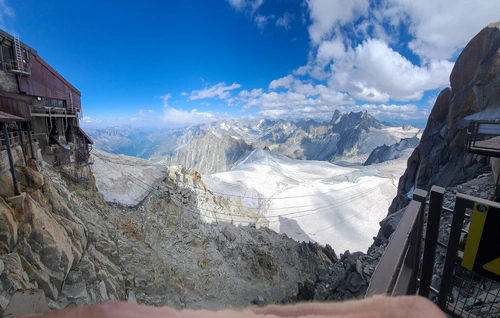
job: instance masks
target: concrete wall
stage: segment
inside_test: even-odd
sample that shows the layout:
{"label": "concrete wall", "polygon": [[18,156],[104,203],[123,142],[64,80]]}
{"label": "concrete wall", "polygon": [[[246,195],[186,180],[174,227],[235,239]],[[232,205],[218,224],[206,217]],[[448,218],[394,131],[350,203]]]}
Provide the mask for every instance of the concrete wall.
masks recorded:
{"label": "concrete wall", "polygon": [[16,93],[20,92],[18,90],[18,86],[16,78],[16,75],[0,70],[0,91],[7,92]]}

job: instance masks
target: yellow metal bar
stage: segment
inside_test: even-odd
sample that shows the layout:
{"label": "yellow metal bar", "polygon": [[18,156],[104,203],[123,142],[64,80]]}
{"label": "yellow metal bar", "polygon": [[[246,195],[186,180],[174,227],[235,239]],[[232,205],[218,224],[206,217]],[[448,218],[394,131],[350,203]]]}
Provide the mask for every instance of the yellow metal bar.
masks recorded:
{"label": "yellow metal bar", "polygon": [[462,262],[462,266],[469,270],[473,269],[476,257],[484,227],[489,207],[480,203],[476,202],[474,205],[474,209],[472,215],[468,236],[464,252],[464,256]]}

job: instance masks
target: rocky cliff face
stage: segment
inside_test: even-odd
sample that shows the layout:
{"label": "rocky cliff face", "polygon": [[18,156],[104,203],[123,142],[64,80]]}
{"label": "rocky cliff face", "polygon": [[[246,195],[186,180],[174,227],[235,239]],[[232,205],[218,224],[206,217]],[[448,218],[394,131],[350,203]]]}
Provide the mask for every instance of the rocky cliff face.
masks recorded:
{"label": "rocky cliff face", "polygon": [[415,136],[416,137],[400,139],[401,141],[395,144],[388,146],[386,145],[380,146],[374,149],[366,161],[363,165],[369,165],[383,162],[400,158],[404,156],[406,152],[414,150],[418,145],[421,139]]}
{"label": "rocky cliff face", "polygon": [[[107,203],[96,188],[92,172],[88,171],[89,183],[76,185],[70,180],[63,180],[58,171],[40,159],[29,167],[23,167],[19,154],[15,158],[24,197],[17,201],[7,201],[8,193],[0,195],[0,313],[6,306],[11,295],[19,288],[41,288],[47,296],[51,307],[63,307],[74,301],[78,305],[104,302],[110,300],[135,300],[143,304],[198,308],[217,308],[225,306],[244,306],[255,300],[259,303],[293,302],[308,299],[327,300],[352,298],[363,294],[373,265],[360,253],[338,259],[332,248],[310,243],[300,243],[270,230],[253,212],[242,207],[241,202],[217,196],[206,189],[199,173],[193,170],[187,171],[180,167],[170,167],[162,177],[156,180],[143,179],[149,187],[144,199],[130,207],[115,203]],[[122,168],[124,157],[100,154],[100,161],[109,160],[118,171]],[[116,183],[126,186],[126,182],[136,178],[125,169],[121,175],[115,173]],[[96,161],[96,169],[111,167]],[[107,195],[114,195],[119,189],[110,188]],[[2,179],[7,170],[1,163]],[[98,182],[104,189],[107,184]],[[20,153],[20,147],[13,152]]]}
{"label": "rocky cliff face", "polygon": [[251,153],[254,148],[243,140],[232,136],[228,133],[217,135],[211,132],[198,135],[182,146],[169,154],[162,155],[157,153],[151,158],[152,161],[167,165],[181,165],[187,168],[193,168],[204,174],[209,174],[230,169],[237,161]]}
{"label": "rocky cliff face", "polygon": [[500,101],[500,22],[489,25],[477,34],[468,44],[458,58],[456,62],[450,77],[451,88],[444,89],[439,95],[430,115],[420,143],[409,159],[406,172],[400,179],[397,196],[389,209],[389,213],[394,213],[409,203],[408,195],[415,186],[428,190],[433,184],[445,187],[452,186],[466,181],[471,178],[487,164],[486,158],[470,154],[465,152],[465,145],[468,123],[469,119],[490,119],[499,118],[498,113]]}

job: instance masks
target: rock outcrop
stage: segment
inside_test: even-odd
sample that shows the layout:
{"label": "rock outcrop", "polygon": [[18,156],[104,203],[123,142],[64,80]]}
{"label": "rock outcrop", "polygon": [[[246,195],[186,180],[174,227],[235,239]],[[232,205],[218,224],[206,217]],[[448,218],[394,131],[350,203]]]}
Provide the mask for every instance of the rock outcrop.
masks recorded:
{"label": "rock outcrop", "polygon": [[404,138],[399,142],[390,146],[385,145],[377,147],[378,148],[374,149],[368,158],[363,165],[369,165],[383,162],[400,158],[404,155],[405,152],[411,151],[416,148],[420,140],[418,137],[413,137],[411,138]]}
{"label": "rock outcrop", "polygon": [[152,161],[165,165],[180,165],[188,169],[193,168],[203,174],[209,174],[228,170],[238,161],[249,154],[255,148],[240,138],[235,138],[228,133],[218,134],[208,131],[209,132],[196,134],[187,143],[179,145],[177,147],[166,152],[157,152],[151,158]]}
{"label": "rock outcrop", "polygon": [[489,25],[477,34],[468,44],[458,58],[452,71],[450,78],[451,88],[446,88],[439,94],[431,113],[419,144],[408,161],[407,170],[400,180],[398,190],[398,195],[394,200],[388,212],[393,213],[408,205],[409,200],[409,194],[415,186],[419,188],[428,189],[433,185],[448,187],[464,182],[473,177],[487,164],[486,158],[465,152],[465,144],[469,119],[490,119],[499,118],[500,88],[500,22]]}
{"label": "rock outcrop", "polygon": [[151,188],[156,186],[157,183],[166,179],[168,174],[168,170],[165,166],[154,164],[142,159],[120,155],[113,155],[103,151],[97,150],[93,150],[92,154],[94,159],[93,173],[96,178],[96,184],[98,188],[103,195],[106,202],[117,203],[126,206],[137,206],[149,193]]}
{"label": "rock outcrop", "polygon": [[[168,305],[178,308],[218,308],[228,306],[246,306],[256,299],[266,303],[292,302],[312,299],[321,300],[345,299],[362,296],[371,274],[373,259],[358,253],[351,256],[347,253],[339,259],[329,246],[324,247],[311,243],[301,243],[267,229],[265,221],[250,210],[244,209],[239,201],[214,195],[206,188],[199,173],[179,167],[170,167],[162,180],[144,179],[151,183],[145,197],[138,204],[129,206],[105,202],[103,195],[95,190],[91,171],[88,184],[75,184],[70,180],[62,179],[60,173],[41,159],[31,168],[22,166],[21,157],[15,156],[24,199],[14,204],[0,196],[0,314],[13,294],[18,288],[40,288],[47,295],[50,308],[60,308],[72,303],[80,305],[127,299],[150,305]],[[109,155],[100,154],[100,160],[111,160]],[[306,295],[311,287],[314,295],[311,299]],[[114,169],[124,168],[115,163]],[[125,158],[116,156],[118,161]]]}

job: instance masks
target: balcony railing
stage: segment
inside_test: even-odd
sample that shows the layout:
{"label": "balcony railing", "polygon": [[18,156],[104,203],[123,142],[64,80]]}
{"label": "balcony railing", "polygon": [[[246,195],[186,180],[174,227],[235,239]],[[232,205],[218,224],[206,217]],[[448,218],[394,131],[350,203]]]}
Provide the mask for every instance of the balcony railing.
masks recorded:
{"label": "balcony railing", "polygon": [[4,61],[0,61],[0,70],[1,70],[12,73],[26,75],[31,75],[31,64],[32,63],[28,62],[21,63],[21,70],[18,66],[16,61],[11,59]]}

